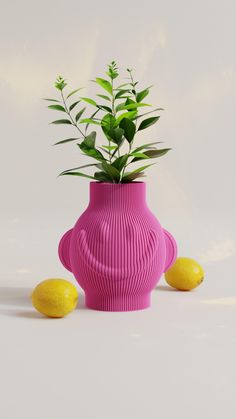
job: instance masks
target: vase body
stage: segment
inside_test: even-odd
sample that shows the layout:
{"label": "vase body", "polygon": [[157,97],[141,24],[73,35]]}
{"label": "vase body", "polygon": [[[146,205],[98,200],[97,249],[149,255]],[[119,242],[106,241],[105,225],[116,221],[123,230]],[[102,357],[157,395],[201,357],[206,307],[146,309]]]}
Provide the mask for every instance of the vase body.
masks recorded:
{"label": "vase body", "polygon": [[59,245],[59,257],[64,266],[73,273],[76,279],[85,292],[85,299],[87,307],[98,310],[111,311],[126,311],[143,309],[149,307],[151,292],[164,272],[173,264],[176,258],[177,249],[175,241],[171,235],[163,229],[158,221],[148,208],[146,202],[146,184],[142,182],[135,182],[124,184],[118,184],[90,182],[90,201],[88,207],[78,220],[73,228],[63,235]]}

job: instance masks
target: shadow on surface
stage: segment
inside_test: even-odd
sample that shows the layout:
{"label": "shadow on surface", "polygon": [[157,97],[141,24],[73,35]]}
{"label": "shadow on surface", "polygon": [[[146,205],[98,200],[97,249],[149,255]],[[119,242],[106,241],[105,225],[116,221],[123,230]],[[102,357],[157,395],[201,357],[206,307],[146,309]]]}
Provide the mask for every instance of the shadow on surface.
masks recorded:
{"label": "shadow on surface", "polygon": [[17,311],[10,311],[9,309],[8,314],[8,316],[18,317],[19,318],[36,319],[49,319],[48,317],[44,316],[38,312],[36,311]]}
{"label": "shadow on surface", "polygon": [[88,308],[86,306],[85,301],[85,297],[84,293],[79,292],[81,293],[79,293],[78,304],[76,310],[88,310]]}
{"label": "shadow on surface", "polygon": [[157,291],[161,291],[176,292],[180,292],[182,291],[173,288],[167,285],[156,285],[158,286],[154,289]]}
{"label": "shadow on surface", "polygon": [[10,305],[21,307],[29,307],[31,306],[31,302],[30,297],[32,291],[30,288],[10,287],[0,287],[0,306]]}
{"label": "shadow on surface", "polygon": [[[0,287],[0,315],[23,318],[34,319],[51,319],[48,317],[44,316],[38,312],[32,308],[32,306],[30,297],[32,290],[31,288],[9,287]],[[85,297],[83,293],[79,292],[79,299],[78,304],[76,310],[88,310],[85,304]],[[25,310],[30,307],[33,310]],[[16,308],[19,309],[17,312]]]}

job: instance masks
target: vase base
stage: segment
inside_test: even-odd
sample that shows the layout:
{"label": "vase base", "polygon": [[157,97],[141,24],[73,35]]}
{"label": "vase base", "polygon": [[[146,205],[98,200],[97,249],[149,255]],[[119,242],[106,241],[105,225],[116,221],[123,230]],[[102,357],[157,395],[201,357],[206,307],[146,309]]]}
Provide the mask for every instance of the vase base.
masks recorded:
{"label": "vase base", "polygon": [[101,311],[120,312],[134,311],[146,309],[146,308],[150,307],[151,300],[151,296],[150,294],[142,296],[136,296],[108,297],[95,295],[85,294],[85,300],[86,306],[90,309]]}

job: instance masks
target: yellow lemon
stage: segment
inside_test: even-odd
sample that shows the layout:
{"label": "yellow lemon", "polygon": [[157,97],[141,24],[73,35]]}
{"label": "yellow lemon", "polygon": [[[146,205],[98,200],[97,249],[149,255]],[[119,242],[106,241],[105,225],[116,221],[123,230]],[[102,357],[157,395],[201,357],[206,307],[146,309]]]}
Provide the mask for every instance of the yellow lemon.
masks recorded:
{"label": "yellow lemon", "polygon": [[188,291],[186,290],[191,290],[195,288],[201,284],[204,278],[204,272],[202,267],[193,259],[185,257],[179,257],[174,264],[165,274],[165,278],[167,283],[171,286],[179,290]]}
{"label": "yellow lemon", "polygon": [[78,293],[76,288],[73,284],[66,280],[62,279],[47,279],[38,284],[33,291],[31,298],[32,303],[36,310],[45,315],[49,317],[59,318],[63,317],[75,309],[78,301]]}

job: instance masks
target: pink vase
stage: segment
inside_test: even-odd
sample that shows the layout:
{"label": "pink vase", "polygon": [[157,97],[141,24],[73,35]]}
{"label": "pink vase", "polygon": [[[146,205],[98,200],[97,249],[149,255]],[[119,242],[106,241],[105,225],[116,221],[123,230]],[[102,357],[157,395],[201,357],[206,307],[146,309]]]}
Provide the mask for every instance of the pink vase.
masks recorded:
{"label": "pink vase", "polygon": [[127,311],[144,309],[150,306],[151,292],[164,272],[173,264],[176,258],[177,250],[176,242],[170,234],[162,228],[158,221],[148,208],[146,202],[146,184],[142,182],[135,182],[124,184],[90,182],[90,201],[88,207],[78,220],[73,229],[64,234],[59,245],[59,256],[62,263],[67,269],[73,273],[78,282],[85,292],[86,306],[92,309],[107,311]]}

